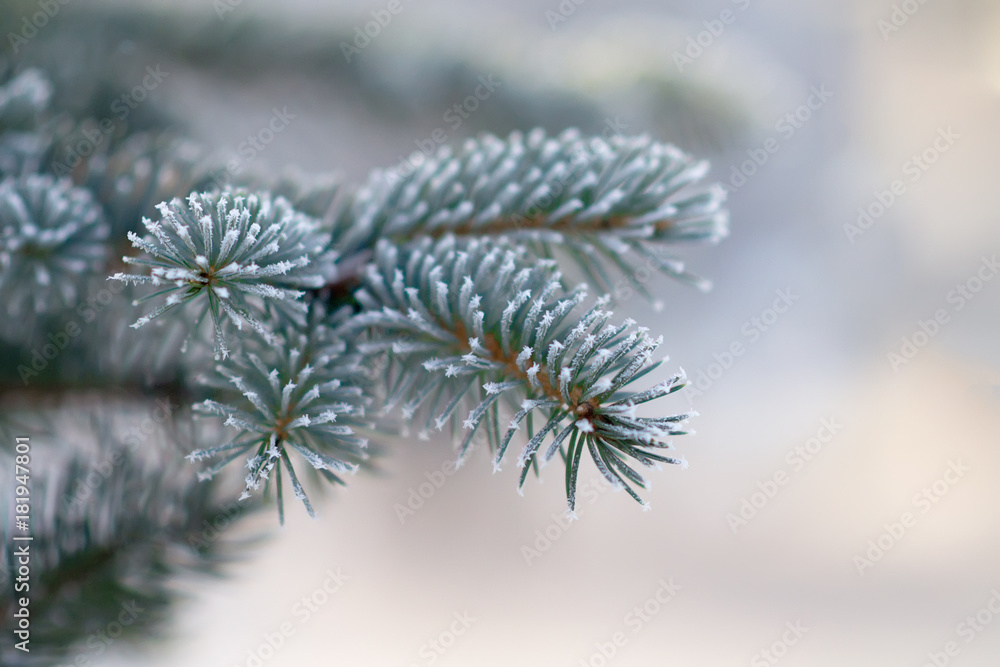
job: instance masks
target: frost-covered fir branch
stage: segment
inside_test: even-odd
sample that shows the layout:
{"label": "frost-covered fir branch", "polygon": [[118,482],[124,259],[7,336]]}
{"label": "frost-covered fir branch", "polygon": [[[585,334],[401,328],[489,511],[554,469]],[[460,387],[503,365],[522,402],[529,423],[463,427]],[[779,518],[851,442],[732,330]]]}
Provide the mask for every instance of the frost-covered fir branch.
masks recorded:
{"label": "frost-covered fir branch", "polygon": [[538,128],[525,136],[517,131],[504,140],[488,134],[465,142],[457,152],[444,148],[414,168],[408,166],[374,173],[343,213],[334,231],[335,242],[343,253],[370,246],[379,238],[401,244],[421,237],[439,238],[446,234],[464,237],[505,237],[529,249],[536,257],[552,257],[555,250],[563,250],[601,289],[609,289],[614,282],[606,267],[611,266],[628,275],[632,253],[654,259],[665,273],[700,284],[678,261],[665,261],[653,250],[683,242],[719,240],[727,234],[727,216],[721,205],[726,192],[718,186],[697,186],[708,170],[707,162],[693,160],[674,146],[643,137],[586,138],[571,130],[551,138]]}
{"label": "frost-covered fir branch", "polygon": [[303,460],[329,483],[344,484],[340,475],[355,473],[361,463],[368,459],[368,440],[358,434],[368,400],[360,385],[364,380],[359,355],[348,352],[345,342],[333,336],[330,328],[316,321],[322,319],[322,310],[316,306],[319,313],[304,331],[288,330],[272,346],[250,345],[239,355],[215,367],[215,373],[206,377],[203,382],[216,390],[214,397],[194,406],[199,412],[225,417],[224,425],[238,431],[229,442],[194,451],[187,456],[193,462],[208,458],[220,459],[199,474],[204,479],[211,478],[231,462],[245,455],[245,488],[239,500],[246,499],[263,484],[265,495],[274,483],[280,522],[284,523],[283,472],[287,475],[295,497],[302,501],[312,517],[314,511],[293,465],[293,459]]}
{"label": "frost-covered fir branch", "polygon": [[[477,85],[469,59],[429,38],[403,66],[422,73],[418,78],[380,74],[378,62],[399,61],[399,52],[366,53],[365,63],[345,67],[333,30],[319,26],[287,44],[291,26],[254,13],[230,15],[222,24],[211,9],[196,22],[167,9],[153,22],[148,9],[135,8],[117,20],[105,8],[72,6],[35,37],[14,66],[0,58],[0,297],[19,336],[0,336],[0,432],[19,433],[23,426],[4,407],[18,399],[60,406],[44,426],[30,426],[32,439],[54,439],[53,457],[32,460],[38,474],[32,618],[37,663],[81,662],[70,647],[103,628],[135,599],[149,628],[167,610],[172,575],[186,568],[214,569],[220,544],[204,531],[254,508],[275,489],[280,522],[284,520],[283,484],[313,513],[314,492],[372,465],[379,436],[389,434],[394,423],[371,424],[371,406],[400,410],[422,433],[449,431],[464,457],[477,434],[490,443],[496,468],[513,460],[525,476],[561,454],[570,509],[584,457],[639,502],[646,467],[684,462],[669,450],[687,418],[651,404],[683,387],[683,374],[657,378],[659,337],[607,311],[607,299],[588,300],[583,287],[565,289],[557,262],[580,269],[601,293],[643,256],[679,279],[701,284],[668,254],[681,243],[719,240],[727,231],[721,190],[701,184],[707,166],[670,145],[645,137],[592,138],[578,132],[481,135],[415,166],[374,173],[358,191],[342,193],[336,180],[291,172],[274,177],[258,161],[231,174],[227,156],[179,136],[179,128],[198,118],[172,116],[150,95],[107,129],[110,105],[131,91],[145,62],[183,63],[183,70],[227,60],[226,71],[267,67],[303,72],[302,63],[322,64],[324,81],[348,96],[408,114],[438,111],[438,94]],[[542,96],[503,73],[503,92],[472,125],[556,127],[568,103],[576,106],[572,122],[597,132],[614,97],[638,125],[686,141],[650,119],[682,117],[651,101],[687,89],[686,80],[671,88],[586,86],[587,94],[556,73]],[[81,386],[101,396],[168,397],[208,418],[152,461],[109,434],[94,428],[95,447],[83,447],[84,428],[60,432],[64,397]],[[0,629],[9,636],[10,576],[13,553],[0,549]],[[36,3],[14,0],[0,23],[16,31]],[[175,454],[196,448],[188,457],[205,465],[198,475]],[[576,51],[561,58],[563,73],[581,63]],[[0,518],[9,519],[11,488],[0,499]],[[113,472],[94,483],[94,469],[109,462]],[[0,472],[13,479],[0,444]],[[230,489],[225,470],[243,478]],[[132,299],[152,305],[137,313]]]}
{"label": "frost-covered fir branch", "polygon": [[[365,460],[364,440],[356,433],[368,399],[360,384],[357,351],[371,356],[387,351],[394,360],[386,406],[400,405],[408,417],[420,416],[426,431],[447,426],[461,434],[463,456],[478,428],[485,428],[500,466],[517,431],[527,429],[526,443],[517,459],[523,475],[560,453],[567,463],[566,488],[571,508],[583,448],[605,477],[639,499],[635,489],[647,483],[632,463],[648,466],[681,461],[663,453],[688,416],[639,417],[637,406],[680,389],[681,375],[641,392],[631,384],[658,366],[652,355],[659,342],[631,322],[613,326],[603,298],[582,312],[584,289],[564,290],[556,262],[569,259],[603,291],[638,258],[649,258],[667,273],[698,284],[679,261],[664,260],[663,251],[689,241],[716,241],[727,233],[722,189],[701,185],[707,167],[674,147],[645,137],[589,138],[571,130],[554,137],[537,130],[503,139],[485,134],[454,151],[446,148],[414,169],[380,171],[336,208],[337,183],[303,184],[299,178],[253,182],[255,192],[215,190],[209,160],[156,132],[116,138],[72,172],[91,189],[141,256],[122,258],[142,271],[111,276],[134,289],[153,288],[137,300],[157,302],[133,327],[168,321],[184,323],[192,338],[207,315],[211,315],[216,358],[223,358],[200,409],[219,416],[238,431],[232,441],[211,443],[193,456],[219,456],[208,477],[243,455],[248,467],[245,495],[274,478],[279,500],[283,466],[295,493],[313,512],[291,457],[305,457],[309,469],[335,483]],[[349,325],[327,320],[336,330],[336,344],[315,316],[323,301],[362,309]],[[204,188],[158,204],[158,220],[143,217],[144,237],[129,222],[161,195],[176,194],[187,184]],[[232,335],[231,323],[242,333],[245,323],[268,343]],[[174,316],[194,301],[193,326]],[[52,164],[51,154],[44,153],[21,164]],[[170,346],[136,346],[131,351],[164,350]],[[320,366],[300,362],[311,355],[324,359]],[[163,378],[185,365],[174,360]],[[111,364],[130,374],[131,363]],[[301,210],[279,195],[288,193]],[[75,124],[59,136],[73,136]]]}
{"label": "frost-covered fir branch", "polygon": [[5,318],[5,330],[19,329],[30,330],[29,322],[35,317],[75,305],[87,281],[103,270],[108,251],[107,242],[109,230],[100,207],[87,190],[72,187],[68,180],[57,180],[48,176],[31,175],[0,181],[0,300]]}
{"label": "frost-covered fir branch", "polygon": [[[630,485],[646,488],[645,478],[626,462],[630,458],[644,466],[682,461],[660,452],[671,447],[668,437],[683,434],[682,426],[689,414],[654,417],[638,417],[637,406],[671,393],[685,386],[682,373],[641,392],[628,387],[661,364],[652,357],[662,338],[652,339],[645,328],[634,329],[632,320],[613,326],[605,298],[580,311],[586,296],[583,285],[567,292],[553,260],[535,260],[521,248],[486,240],[458,241],[449,235],[435,243],[428,239],[407,251],[383,240],[361,290],[356,295],[364,310],[347,326],[366,329],[372,338],[361,346],[367,353],[389,353],[395,361],[386,407],[400,406],[407,420],[419,413],[425,429],[461,424],[465,431],[459,454],[464,457],[477,429],[486,429],[498,469],[516,432],[526,430],[525,444],[517,458],[522,486],[529,469],[561,452],[566,464],[566,492],[571,511],[574,507],[577,474],[584,449],[607,480],[642,502]],[[512,406],[511,416],[501,411],[503,405]]]}
{"label": "frost-covered fir branch", "polygon": [[177,307],[196,301],[201,308],[195,328],[209,312],[214,326],[216,356],[226,357],[230,353],[223,326],[228,319],[240,330],[246,323],[270,343],[272,334],[261,320],[276,312],[292,317],[305,311],[302,288],[320,288],[335,278],[335,255],[327,250],[328,240],[316,221],[294,210],[284,198],[273,199],[266,193],[248,195],[224,192],[191,194],[185,204],[178,200],[158,205],[161,221],[143,220],[148,233],[143,237],[131,232],[128,236],[133,245],[144,253],[141,257],[123,257],[126,263],[148,267],[149,275],[117,273],[111,279],[163,288],[143,297],[139,303],[165,295],[165,301],[151,312],[140,317],[133,326],[137,328]]}
{"label": "frost-covered fir branch", "polygon": [[52,93],[52,86],[47,76],[39,69],[29,68],[13,76],[0,87],[0,131],[5,132],[11,130],[31,130],[36,126],[38,116],[48,108]]}

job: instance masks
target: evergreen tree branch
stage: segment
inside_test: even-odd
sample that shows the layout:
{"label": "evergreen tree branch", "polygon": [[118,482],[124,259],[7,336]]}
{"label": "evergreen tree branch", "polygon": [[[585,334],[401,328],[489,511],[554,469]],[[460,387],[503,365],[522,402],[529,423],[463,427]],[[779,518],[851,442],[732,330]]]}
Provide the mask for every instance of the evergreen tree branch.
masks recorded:
{"label": "evergreen tree branch", "polygon": [[215,334],[215,354],[224,358],[230,353],[223,325],[230,320],[239,330],[246,323],[271,343],[271,333],[261,320],[276,314],[299,320],[306,309],[300,298],[305,294],[300,288],[319,288],[335,278],[335,255],[327,250],[327,237],[319,231],[317,222],[297,212],[282,197],[272,200],[268,194],[215,193],[189,194],[186,207],[178,200],[160,205],[161,221],[142,220],[148,232],[145,238],[131,232],[128,237],[144,256],[123,258],[126,263],[149,267],[149,275],[117,272],[111,279],[163,288],[144,297],[142,302],[165,294],[165,302],[132,324],[137,328],[174,309],[196,300],[202,305],[200,319],[210,312]]}
{"label": "evergreen tree branch", "polygon": [[0,182],[0,305],[7,316],[0,330],[9,339],[30,338],[36,318],[75,306],[87,281],[104,268],[109,230],[101,209],[87,190],[72,187],[68,180],[57,180],[49,176],[29,175],[17,178],[8,178]]}
{"label": "evergreen tree branch", "polygon": [[[529,249],[534,256],[549,258],[559,249],[580,266],[601,289],[609,289],[613,280],[605,268],[610,265],[625,271],[631,252],[649,257],[653,248],[694,241],[716,242],[727,234],[727,216],[720,207],[726,193],[719,187],[695,187],[708,171],[707,162],[696,162],[676,148],[644,137],[583,138],[573,130],[551,138],[538,128],[524,136],[516,132],[504,140],[491,135],[468,141],[456,153],[445,147],[406,174],[400,169],[375,172],[334,223],[333,243],[343,255],[372,246],[380,238],[400,245],[424,237],[435,239],[445,236],[506,238]],[[699,285],[701,281],[685,271],[682,262],[657,262],[665,273]]]}
{"label": "evergreen tree branch", "polygon": [[52,85],[47,76],[40,69],[30,68],[15,75],[11,74],[10,78],[0,85],[0,132],[32,130],[36,127],[38,117],[48,109],[53,92]]}
{"label": "evergreen tree branch", "polygon": [[[606,296],[577,317],[573,311],[587,297],[583,286],[566,292],[553,260],[535,260],[522,248],[492,241],[458,240],[450,236],[435,242],[427,238],[406,251],[381,240],[363,288],[355,295],[364,310],[344,326],[369,332],[371,338],[359,346],[368,354],[389,354],[395,363],[385,406],[390,409],[402,402],[403,417],[411,420],[418,411],[426,415],[425,429],[463,426],[466,432],[460,446],[460,460],[466,456],[475,432],[482,424],[498,423],[501,399],[516,411],[502,438],[498,429],[487,430],[497,469],[522,422],[528,421],[527,443],[517,458],[522,486],[529,469],[561,452],[571,468],[567,477],[567,498],[571,511],[575,506],[575,482],[580,459],[577,449],[586,446],[602,475],[641,502],[628,482],[645,489],[645,479],[624,462],[630,457],[645,466],[683,461],[658,452],[672,447],[667,437],[683,434],[682,424],[692,413],[650,418],[637,416],[635,407],[684,387],[683,373],[638,393],[626,388],[661,364],[651,360],[662,339],[651,339],[643,327],[627,334],[634,321],[610,327],[611,313],[604,310]],[[541,415],[543,426],[534,433],[529,415]],[[468,409],[462,421],[459,408]]]}
{"label": "evergreen tree branch", "polygon": [[[359,355],[348,350],[344,341],[333,336],[329,328],[318,322],[325,317],[318,303],[308,327],[301,330],[287,329],[272,346],[248,344],[241,354],[216,367],[216,372],[201,378],[213,397],[195,405],[197,412],[224,418],[226,426],[236,430],[236,435],[227,442],[191,452],[187,458],[193,462],[215,457],[218,461],[200,474],[203,479],[211,478],[231,462],[244,455],[248,471],[241,500],[248,498],[264,483],[264,495],[268,494],[272,480],[276,483],[279,521],[284,522],[281,476],[284,467],[296,497],[303,502],[312,517],[315,513],[296,474],[289,452],[307,462],[312,470],[329,482],[343,485],[343,474],[354,474],[369,457],[368,440],[357,432],[369,426],[363,420],[368,399],[364,391],[365,379]],[[330,316],[331,323],[341,321],[346,313]]]}

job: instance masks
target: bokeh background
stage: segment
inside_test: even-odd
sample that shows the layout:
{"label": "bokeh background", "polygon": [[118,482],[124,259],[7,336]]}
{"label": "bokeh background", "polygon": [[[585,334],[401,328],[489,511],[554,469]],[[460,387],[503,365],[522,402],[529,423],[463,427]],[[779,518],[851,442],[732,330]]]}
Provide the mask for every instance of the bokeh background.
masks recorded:
{"label": "bokeh background", "polygon": [[[315,522],[297,507],[279,532],[269,511],[232,531],[269,534],[221,579],[188,578],[178,584],[186,594],[163,640],[89,657],[91,664],[169,666],[613,665],[994,666],[1000,659],[1000,281],[993,266],[1000,248],[995,199],[1000,133],[1000,6],[986,1],[583,0],[493,1],[399,0],[401,10],[349,61],[341,47],[390,3],[380,0],[333,3],[218,0],[209,2],[120,3],[122,25],[135,24],[144,38],[111,45],[113,59],[171,72],[150,96],[160,108],[187,120],[186,132],[214,148],[233,151],[281,108],[295,116],[247,168],[337,171],[356,184],[373,168],[395,165],[442,127],[450,144],[483,131],[579,126],[585,132],[647,133],[712,160],[711,179],[730,185],[731,236],[717,246],[678,248],[689,267],[715,284],[708,293],[657,276],[644,283],[664,307],[657,311],[638,295],[620,300],[617,310],[664,335],[668,372],[682,366],[696,385],[658,406],[669,411],[698,410],[693,433],[674,442],[690,465],[655,472],[647,511],[602,485],[587,465],[578,522],[566,523],[559,464],[517,493],[514,467],[494,476],[484,450],[454,475],[450,442],[394,439],[377,475],[360,476],[321,503]],[[502,84],[454,129],[445,114],[490,74]],[[89,9],[108,5],[75,0],[58,18],[101,40]],[[873,215],[859,227],[859,208]],[[944,324],[927,325],[942,310]]]}

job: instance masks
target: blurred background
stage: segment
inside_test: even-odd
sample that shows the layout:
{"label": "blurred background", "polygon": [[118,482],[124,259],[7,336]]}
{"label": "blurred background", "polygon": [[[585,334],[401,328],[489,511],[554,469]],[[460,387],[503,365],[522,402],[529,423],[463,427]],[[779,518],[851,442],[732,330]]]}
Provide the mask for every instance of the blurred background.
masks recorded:
{"label": "blurred background", "polygon": [[[549,468],[518,497],[514,467],[494,476],[484,449],[454,475],[451,443],[404,437],[393,443],[378,475],[360,476],[319,504],[315,522],[296,506],[282,530],[268,511],[232,531],[270,534],[220,579],[189,577],[164,639],[79,653],[95,664],[169,666],[406,665],[774,665],[996,665],[1000,654],[1000,278],[994,151],[1000,150],[1000,6],[979,0],[876,2],[561,0],[516,1],[372,0],[339,3],[254,1],[100,3],[75,0],[52,20],[78,41],[45,52],[42,39],[27,44],[36,60],[61,59],[67,100],[88,93],[73,89],[71,59],[103,58],[137,82],[150,67],[166,71],[132,121],[155,109],[182,120],[184,132],[257,173],[336,171],[355,185],[373,168],[397,165],[422,146],[515,129],[580,127],[586,133],[650,134],[712,161],[711,178],[730,189],[731,236],[717,246],[678,249],[690,268],[715,284],[709,293],[636,271],[664,308],[657,312],[640,296],[620,299],[615,314],[633,317],[665,337],[668,373],[683,366],[693,383],[659,408],[698,411],[693,434],[674,441],[690,466],[654,472],[648,513],[604,485],[586,463],[578,522],[565,521],[561,469]],[[288,123],[252,155],[245,143],[277,115]]]}

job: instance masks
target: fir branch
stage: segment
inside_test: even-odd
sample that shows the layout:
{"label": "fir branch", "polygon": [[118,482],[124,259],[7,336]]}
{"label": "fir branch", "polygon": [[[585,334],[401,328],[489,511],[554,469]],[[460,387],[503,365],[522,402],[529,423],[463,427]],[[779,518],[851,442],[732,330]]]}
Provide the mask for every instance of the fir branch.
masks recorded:
{"label": "fir branch", "polygon": [[145,256],[123,258],[125,262],[149,267],[149,275],[117,273],[111,279],[166,287],[145,297],[142,301],[166,294],[166,302],[132,324],[137,328],[175,308],[196,300],[202,304],[200,319],[209,311],[214,324],[216,357],[226,358],[230,352],[223,326],[227,318],[240,330],[245,322],[270,343],[273,336],[260,318],[278,314],[294,319],[305,311],[301,288],[317,288],[335,279],[335,255],[327,251],[327,237],[320,232],[316,221],[295,211],[284,198],[271,199],[267,194],[255,195],[224,192],[189,195],[186,207],[178,200],[158,205],[162,221],[142,220],[148,232],[144,238],[130,232],[129,239]]}
{"label": "fir branch", "polygon": [[15,130],[30,130],[36,128],[40,114],[48,109],[53,91],[51,83],[46,75],[39,69],[32,68],[24,70],[0,86],[0,132]]}
{"label": "fir branch", "polygon": [[[535,257],[552,257],[555,249],[563,250],[601,289],[609,289],[613,280],[605,268],[610,265],[627,272],[630,252],[649,257],[654,249],[689,241],[716,241],[727,235],[727,215],[720,207],[726,192],[719,187],[694,187],[707,173],[708,163],[695,161],[675,147],[643,137],[583,138],[573,129],[551,138],[538,128],[524,136],[516,131],[504,140],[491,135],[468,141],[457,152],[444,148],[405,175],[400,169],[377,171],[342,212],[334,229],[334,242],[344,255],[369,246],[380,238],[399,244],[423,237],[440,238],[445,235],[505,237],[528,248]],[[687,281],[703,284],[677,261],[657,262],[664,272]]]}
{"label": "fir branch", "polygon": [[11,318],[21,318],[20,327],[26,325],[22,318],[56,312],[77,302],[86,280],[103,270],[107,249],[105,243],[109,233],[102,211],[86,190],[75,188],[66,180],[57,180],[48,176],[31,175],[7,179],[0,183],[0,292],[5,314]]}
{"label": "fir branch", "polygon": [[216,367],[216,373],[202,380],[213,390],[213,398],[195,405],[196,411],[225,418],[225,425],[236,429],[237,434],[226,443],[191,452],[187,458],[192,462],[219,456],[218,461],[199,475],[210,479],[230,462],[247,453],[245,486],[240,500],[247,498],[264,483],[266,496],[273,475],[278,487],[277,500],[280,522],[285,522],[280,478],[284,467],[292,484],[294,493],[305,505],[310,515],[315,515],[295,472],[289,452],[303,459],[330,483],[344,484],[339,475],[355,473],[361,463],[368,459],[367,440],[357,434],[368,401],[360,385],[362,374],[358,355],[348,352],[345,342],[332,336],[330,329],[314,322],[307,333],[289,330],[271,347],[256,346]]}
{"label": "fir branch", "polygon": [[[574,509],[579,448],[586,447],[603,476],[641,501],[628,482],[645,489],[646,481],[624,461],[630,458],[645,466],[682,461],[658,452],[672,446],[664,438],[685,433],[681,428],[689,413],[655,418],[638,417],[635,406],[669,394],[685,386],[683,373],[638,394],[625,388],[660,365],[651,359],[661,339],[651,339],[644,327],[628,333],[634,321],[609,326],[612,314],[604,310],[608,297],[600,299],[581,315],[572,311],[586,299],[583,286],[565,292],[553,260],[534,261],[524,249],[486,240],[459,241],[450,235],[436,242],[427,239],[403,251],[387,241],[380,242],[363,287],[356,295],[364,310],[345,326],[369,331],[371,337],[361,348],[369,354],[389,353],[395,362],[386,405],[391,407],[403,401],[402,412],[408,420],[419,411],[426,415],[425,429],[462,423],[467,432],[460,446],[460,457],[464,457],[479,426],[498,420],[501,401],[519,408],[504,433],[488,431],[498,469],[515,432],[528,421],[527,443],[517,458],[522,486],[529,468],[538,462],[546,463],[560,450],[570,466],[566,489],[570,510]],[[530,414],[542,416],[542,427],[532,433]]]}
{"label": "fir branch", "polygon": [[47,77],[39,69],[28,69],[12,77],[0,86],[0,179],[12,176],[21,176],[38,171],[43,163],[43,155],[48,147],[48,140],[37,132],[51,101],[52,87]]}

